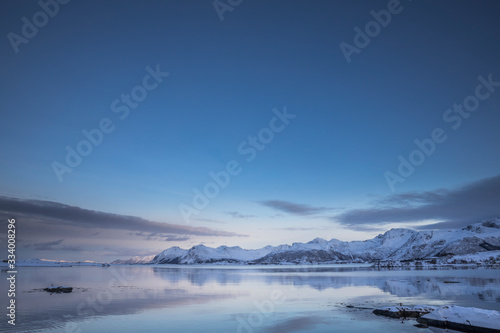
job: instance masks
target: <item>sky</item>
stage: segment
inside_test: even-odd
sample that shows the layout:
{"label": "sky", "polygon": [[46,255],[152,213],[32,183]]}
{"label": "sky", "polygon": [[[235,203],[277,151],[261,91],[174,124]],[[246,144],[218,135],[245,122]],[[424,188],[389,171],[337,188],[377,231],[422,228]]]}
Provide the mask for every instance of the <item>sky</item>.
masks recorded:
{"label": "sky", "polygon": [[309,241],[313,239],[367,240],[393,227],[426,230],[457,227],[500,216],[500,61],[500,4],[496,1],[262,1],[235,0],[197,1],[10,1],[0,2],[0,74],[0,185],[0,247],[6,244],[8,219],[16,218],[18,258],[107,261],[154,254],[174,245],[186,248],[199,244],[250,248]]}

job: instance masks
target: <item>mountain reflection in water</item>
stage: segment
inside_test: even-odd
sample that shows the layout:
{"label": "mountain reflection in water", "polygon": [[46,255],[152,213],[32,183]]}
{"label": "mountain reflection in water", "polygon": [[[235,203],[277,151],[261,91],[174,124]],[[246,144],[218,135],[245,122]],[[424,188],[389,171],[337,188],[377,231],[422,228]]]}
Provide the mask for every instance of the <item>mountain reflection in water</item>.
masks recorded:
{"label": "mountain reflection in water", "polygon": [[[326,332],[331,325],[345,328],[346,332],[355,332],[366,327],[375,333],[379,324],[381,333],[394,323],[372,315],[370,310],[347,311],[345,306],[349,304],[370,307],[393,305],[398,303],[439,305],[454,304],[500,310],[500,270],[378,270],[365,266],[341,265],[323,266],[157,266],[70,267],[66,268],[40,267],[19,268],[18,280],[16,332],[97,332],[105,330],[109,332],[161,331],[206,332],[268,332],[293,325],[299,331]],[[71,294],[49,294],[40,290],[51,283],[71,286],[75,288]],[[0,331],[11,329],[5,321],[1,321]],[[413,332],[412,325],[404,325],[405,332]],[[6,272],[2,271],[2,281],[6,281]],[[3,297],[1,306],[7,306]],[[267,306],[267,312],[258,309]]]}

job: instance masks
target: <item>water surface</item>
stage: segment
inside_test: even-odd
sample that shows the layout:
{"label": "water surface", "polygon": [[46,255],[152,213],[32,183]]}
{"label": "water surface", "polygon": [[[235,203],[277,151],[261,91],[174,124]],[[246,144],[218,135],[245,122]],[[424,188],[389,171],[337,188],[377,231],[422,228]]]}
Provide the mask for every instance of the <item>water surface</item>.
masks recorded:
{"label": "water surface", "polygon": [[[17,277],[17,318],[14,330],[5,318],[0,323],[0,331],[31,332],[155,332],[263,332],[267,333],[284,332],[431,332],[431,330],[414,328],[415,321],[401,321],[372,315],[371,308],[394,305],[442,305],[451,304],[500,310],[500,270],[488,269],[408,270],[378,270],[362,265],[294,266],[188,266],[163,265],[159,266],[65,267],[19,267]],[[39,290],[52,284],[74,286],[75,290],[69,294],[50,294]],[[6,271],[1,271],[2,289],[6,290]],[[1,297],[2,308],[5,309],[7,297]]]}

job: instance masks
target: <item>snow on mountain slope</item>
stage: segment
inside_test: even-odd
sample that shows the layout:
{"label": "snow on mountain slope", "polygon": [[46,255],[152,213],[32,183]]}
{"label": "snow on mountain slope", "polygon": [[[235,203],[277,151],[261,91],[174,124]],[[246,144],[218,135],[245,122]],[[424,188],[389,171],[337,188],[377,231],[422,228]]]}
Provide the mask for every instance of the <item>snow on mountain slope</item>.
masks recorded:
{"label": "snow on mountain slope", "polygon": [[168,264],[189,264],[198,263],[221,262],[246,262],[258,259],[268,254],[274,248],[270,246],[267,246],[261,249],[253,250],[246,250],[236,246],[234,247],[221,246],[217,248],[212,248],[201,245],[197,245],[188,250],[181,249],[178,247],[173,247],[165,250],[153,259],[153,263]]}
{"label": "snow on mountain slope", "polygon": [[432,257],[441,257],[449,255],[464,255],[482,252],[500,250],[500,219],[495,219],[474,224],[462,229],[427,231],[418,232],[410,229],[392,229],[370,240],[345,242],[335,239],[329,241],[317,238],[307,243],[295,243],[291,245],[267,246],[263,248],[254,250],[246,250],[237,246],[231,247],[223,246],[212,248],[201,245],[195,246],[188,250],[174,247],[165,250],[153,258],[130,259],[130,263],[180,264],[219,263],[246,263],[265,264],[308,263],[313,262],[320,263],[342,261],[405,260],[420,259]]}
{"label": "snow on mountain slope", "polygon": [[387,258],[397,255],[401,248],[411,243],[418,233],[415,231],[407,229],[392,229],[382,234],[377,236],[373,239],[361,242],[358,241],[350,242],[348,246],[353,256],[368,260]]}
{"label": "snow on mountain slope", "polygon": [[475,224],[462,229],[431,231],[419,232],[412,241],[399,249],[399,252],[390,257],[392,259],[419,259],[437,256],[439,257],[447,255],[460,255],[500,249],[500,224],[490,221]]}

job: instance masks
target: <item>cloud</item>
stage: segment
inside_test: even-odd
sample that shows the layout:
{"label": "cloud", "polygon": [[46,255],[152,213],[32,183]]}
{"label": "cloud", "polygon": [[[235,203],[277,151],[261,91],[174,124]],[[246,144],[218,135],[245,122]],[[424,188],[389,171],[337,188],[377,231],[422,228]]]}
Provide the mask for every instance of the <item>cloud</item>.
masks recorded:
{"label": "cloud", "polygon": [[236,211],[226,211],[225,213],[229,215],[234,218],[240,218],[242,219],[255,217],[255,215],[248,215],[242,214]]}
{"label": "cloud", "polygon": [[188,236],[186,235],[178,236],[180,235],[175,235],[164,233],[152,232],[154,233],[134,232],[129,232],[128,234],[132,236],[136,236],[140,237],[145,240],[149,240],[170,241],[184,241],[192,239]]}
{"label": "cloud", "polygon": [[274,228],[274,230],[278,230],[295,231],[302,231],[319,230],[323,230],[323,228],[307,227],[303,228],[297,227],[286,227],[282,228]]}
{"label": "cloud", "polygon": [[[484,179],[453,189],[438,189],[433,191],[404,193],[386,197],[376,203],[374,208],[349,210],[332,218],[332,220],[351,227],[364,226],[371,226],[392,223],[409,223],[430,220],[436,220],[441,222],[426,227],[439,228],[459,227],[486,219],[500,217],[500,175]],[[426,229],[420,225],[419,229]]]}
{"label": "cloud", "polygon": [[164,240],[164,241],[168,242],[175,241],[179,242],[184,241],[190,240],[190,237],[186,236],[168,235],[167,235]]}
{"label": "cloud", "polygon": [[53,241],[36,243],[35,243],[23,245],[26,247],[31,248],[38,251],[60,251],[58,250],[67,251],[81,251],[82,249],[81,247],[68,245],[60,245],[63,243],[64,239],[61,239]]}
{"label": "cloud", "polygon": [[88,229],[98,228],[101,229],[111,229],[154,233],[156,232],[161,233],[206,236],[242,236],[235,233],[200,227],[193,227],[167,223],[163,223],[152,221],[138,217],[115,214],[86,209],[55,202],[35,200],[20,199],[0,196],[0,214],[9,217],[22,215],[24,219],[30,219],[39,223],[72,226]]}
{"label": "cloud", "polygon": [[193,220],[204,222],[214,223],[221,224],[225,224],[226,222],[216,220],[205,218],[196,218]]}
{"label": "cloud", "polygon": [[156,255],[160,252],[164,250],[164,248],[158,249],[154,249],[136,248],[132,249],[127,247],[107,247],[97,251],[93,251],[100,256],[107,256],[115,258],[119,257],[127,259],[131,257],[138,256],[143,256],[141,257],[152,255]]}
{"label": "cloud", "polygon": [[66,246],[61,246],[55,250],[66,251],[80,252],[84,250],[84,248],[80,246],[70,245],[64,245]]}
{"label": "cloud", "polygon": [[260,203],[265,206],[284,212],[291,214],[304,216],[305,215],[311,215],[319,213],[326,211],[332,210],[332,208],[324,207],[315,207],[305,204],[294,203],[286,201],[276,200],[268,200],[266,201],[261,201]]}
{"label": "cloud", "polygon": [[59,240],[47,242],[44,242],[32,244],[31,245],[35,250],[39,250],[43,251],[44,250],[55,250],[55,247],[63,242],[63,239],[59,239]]}

